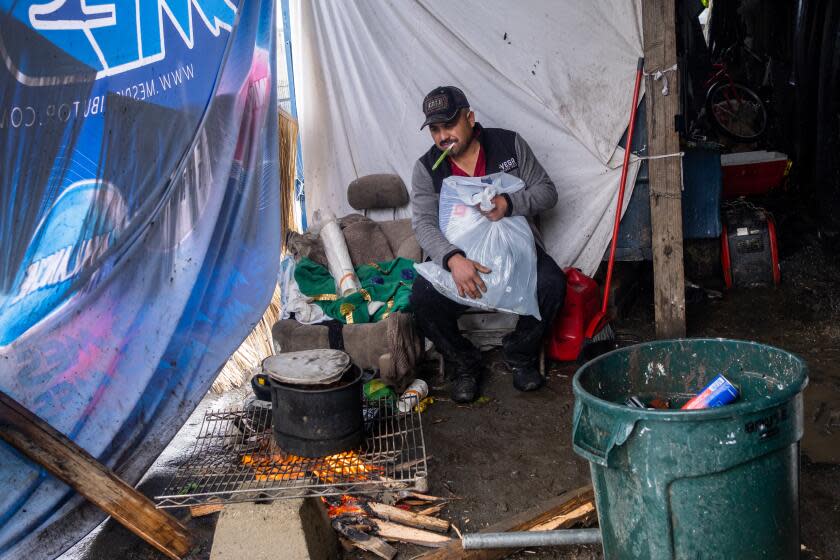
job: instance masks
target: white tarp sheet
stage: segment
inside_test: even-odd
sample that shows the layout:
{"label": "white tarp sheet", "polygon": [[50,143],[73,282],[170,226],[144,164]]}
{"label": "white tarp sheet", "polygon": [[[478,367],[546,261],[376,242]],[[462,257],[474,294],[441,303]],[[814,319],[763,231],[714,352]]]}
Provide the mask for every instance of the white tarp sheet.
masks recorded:
{"label": "white tarp sheet", "polygon": [[[623,152],[616,147],[628,123],[637,58],[642,54],[641,0],[529,0],[517,3],[506,0],[354,0],[293,0],[290,7],[297,98],[306,180],[306,211],[326,208],[340,216],[352,211],[346,200],[346,187],[354,178],[371,173],[397,173],[409,187],[413,163],[432,145],[428,131],[418,129],[424,118],[420,107],[424,95],[438,85],[457,85],[464,90],[482,125],[516,130],[527,141],[558,187],[559,204],[542,217],[541,228],[549,252],[561,266],[573,265],[593,274],[610,240]],[[631,163],[625,205],[629,199],[639,162]],[[407,217],[408,208],[397,213]]]}

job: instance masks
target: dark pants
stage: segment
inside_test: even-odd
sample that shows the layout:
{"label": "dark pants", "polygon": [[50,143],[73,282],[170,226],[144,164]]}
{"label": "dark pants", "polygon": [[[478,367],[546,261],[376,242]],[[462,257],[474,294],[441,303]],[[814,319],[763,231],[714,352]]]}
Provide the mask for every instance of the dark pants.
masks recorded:
{"label": "dark pants", "polygon": [[[439,293],[429,281],[418,275],[414,283],[411,298],[411,305],[418,325],[426,337],[432,341],[439,352],[460,369],[479,371],[481,358],[480,353],[471,342],[461,335],[457,325],[458,319],[469,307],[456,302]],[[565,274],[549,255],[537,247],[537,292],[539,309],[542,320],[538,320],[532,316],[520,316],[515,330],[503,338],[503,353],[508,364],[515,367],[532,366],[537,364],[543,338],[563,304],[566,287]]]}

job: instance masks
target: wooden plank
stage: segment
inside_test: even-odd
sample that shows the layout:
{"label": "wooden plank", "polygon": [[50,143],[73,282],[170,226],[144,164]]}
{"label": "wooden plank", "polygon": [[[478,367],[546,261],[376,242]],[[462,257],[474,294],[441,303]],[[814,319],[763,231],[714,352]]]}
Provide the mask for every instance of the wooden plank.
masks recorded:
{"label": "wooden plank", "polygon": [[397,554],[397,549],[391,546],[383,540],[377,537],[358,532],[358,540],[350,539],[354,547],[370,552],[385,560],[393,560]]}
{"label": "wooden plank", "polygon": [[190,506],[189,509],[191,517],[195,518],[213,514],[219,512],[224,508],[223,504],[217,503],[207,503],[198,505]]}
{"label": "wooden plank", "polygon": [[177,559],[185,557],[192,547],[191,538],[186,528],[168,513],[157,509],[149,499],[123,481],[84,450],[6,394],[0,391],[0,437],[16,449],[66,483],[145,541],[170,558]]}
{"label": "wooden plank", "polygon": [[[588,526],[596,520],[594,508],[594,495],[591,485],[565,493],[548,501],[542,505],[493,525],[480,532],[522,531],[548,527],[555,529],[570,528],[577,525]],[[419,560],[497,560],[513,554],[516,550],[508,549],[464,550],[459,539],[442,548],[423,555]]]}
{"label": "wooden plank", "polygon": [[[377,535],[382,538],[388,540],[394,540],[429,547],[440,547],[445,546],[453,542],[452,538],[428,531],[414,528],[378,519],[371,519],[376,528]],[[456,541],[460,546],[460,542]]]}
{"label": "wooden plank", "polygon": [[596,514],[594,503],[587,503],[580,506],[568,513],[560,514],[553,518],[528,529],[532,531],[549,531],[559,529],[567,523],[574,523],[585,517]]}
{"label": "wooden plank", "polygon": [[441,533],[446,533],[449,529],[449,521],[405,510],[392,506],[376,502],[369,502],[364,504],[371,509],[376,516],[388,521],[399,523],[413,527],[430,530]]}
{"label": "wooden plank", "polygon": [[401,500],[411,497],[424,501],[429,502],[449,501],[453,498],[446,498],[420,493],[413,491],[406,490],[404,491],[400,491],[398,495]]}
{"label": "wooden plank", "polygon": [[[684,337],[686,333],[684,279],[682,211],[681,206],[682,160],[678,156],[649,160],[650,194],[656,335],[660,338]],[[662,93],[664,82],[655,80],[649,75],[645,78],[648,133],[648,156],[658,156],[678,153],[680,149],[679,135],[675,128],[675,119],[679,109],[680,88],[678,71],[667,71],[668,96]],[[676,64],[676,12],[674,0],[642,0],[645,67],[646,74],[665,71]]]}
{"label": "wooden plank", "polygon": [[332,527],[349,541],[353,546],[370,552],[386,560],[393,560],[398,551],[379,537],[372,536],[343,522],[340,518],[332,521]]}
{"label": "wooden plank", "polygon": [[448,504],[444,503],[439,503],[439,504],[426,507],[415,512],[421,515],[434,515],[440,512]]}

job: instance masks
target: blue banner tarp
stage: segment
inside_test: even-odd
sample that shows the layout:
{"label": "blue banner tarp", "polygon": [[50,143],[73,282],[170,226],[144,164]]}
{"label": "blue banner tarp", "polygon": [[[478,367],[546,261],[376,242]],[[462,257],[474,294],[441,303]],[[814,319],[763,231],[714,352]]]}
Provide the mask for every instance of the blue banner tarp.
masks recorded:
{"label": "blue banner tarp", "polygon": [[[274,3],[267,0],[94,0],[0,0],[0,348],[0,389],[49,422],[132,484],[139,479],[204,395],[219,369],[259,319],[273,292],[279,259],[280,223],[274,44]],[[103,515],[62,484],[6,445],[0,443],[0,558],[52,557],[62,552],[101,519]]]}

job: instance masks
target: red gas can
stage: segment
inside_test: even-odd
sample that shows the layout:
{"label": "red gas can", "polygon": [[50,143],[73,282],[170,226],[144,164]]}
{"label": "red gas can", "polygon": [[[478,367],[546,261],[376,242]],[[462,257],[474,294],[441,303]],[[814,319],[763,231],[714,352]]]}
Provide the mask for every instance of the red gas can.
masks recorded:
{"label": "red gas can", "polygon": [[600,310],[601,306],[600,290],[596,282],[576,268],[567,268],[565,271],[567,284],[564,305],[554,322],[550,336],[546,343],[546,353],[548,357],[556,361],[573,361],[577,360],[583,347],[587,325]]}

